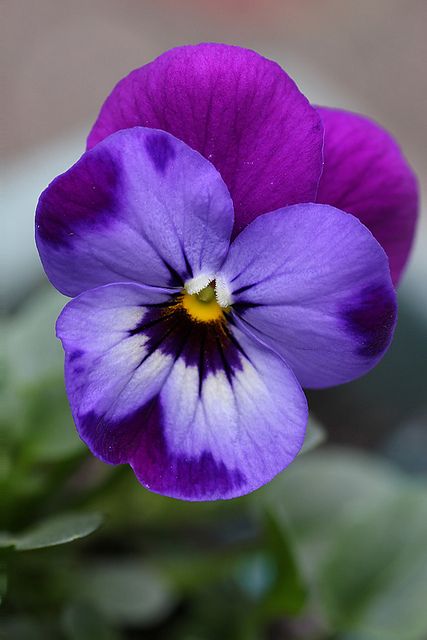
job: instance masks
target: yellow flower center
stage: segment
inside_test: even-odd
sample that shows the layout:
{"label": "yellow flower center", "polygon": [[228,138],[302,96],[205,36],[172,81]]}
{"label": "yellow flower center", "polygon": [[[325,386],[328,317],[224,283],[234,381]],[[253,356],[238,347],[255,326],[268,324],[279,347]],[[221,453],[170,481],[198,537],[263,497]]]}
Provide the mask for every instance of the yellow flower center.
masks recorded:
{"label": "yellow flower center", "polygon": [[182,301],[182,305],[189,315],[195,320],[201,322],[212,322],[220,320],[223,316],[223,310],[216,300],[215,291],[213,286],[209,285],[196,294],[191,294],[184,292]]}

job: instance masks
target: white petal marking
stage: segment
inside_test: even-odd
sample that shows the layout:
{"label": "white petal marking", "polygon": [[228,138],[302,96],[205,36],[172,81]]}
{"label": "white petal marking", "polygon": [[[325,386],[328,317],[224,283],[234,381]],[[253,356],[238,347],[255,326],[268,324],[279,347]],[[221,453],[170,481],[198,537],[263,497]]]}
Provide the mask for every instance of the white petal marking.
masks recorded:
{"label": "white petal marking", "polygon": [[215,274],[199,274],[199,275],[189,280],[185,283],[185,287],[186,291],[190,294],[196,294],[209,285],[215,278]]}
{"label": "white petal marking", "polygon": [[217,275],[215,281],[215,292],[217,301],[220,306],[224,308],[229,307],[232,303],[232,296],[231,292],[230,287],[227,281],[222,275]]}

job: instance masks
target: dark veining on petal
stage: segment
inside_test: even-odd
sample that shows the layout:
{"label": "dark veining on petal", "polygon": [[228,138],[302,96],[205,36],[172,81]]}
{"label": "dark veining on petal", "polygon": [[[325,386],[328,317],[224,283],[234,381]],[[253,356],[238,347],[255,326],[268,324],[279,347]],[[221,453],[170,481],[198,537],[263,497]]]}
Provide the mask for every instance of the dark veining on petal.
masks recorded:
{"label": "dark veining on petal", "polygon": [[359,343],[357,353],[361,356],[369,358],[377,357],[384,352],[390,341],[392,336],[397,314],[395,296],[393,288],[381,285],[367,287],[343,309],[342,314],[346,329],[351,331],[358,339]]}
{"label": "dark veining on petal", "polygon": [[186,276],[187,275],[186,279],[189,279],[193,277],[193,270],[189,261],[186,253],[184,247],[182,247],[182,251],[186,268],[187,272]]}
{"label": "dark veining on petal", "polygon": [[116,424],[109,424],[97,418],[95,414],[89,413],[80,420],[80,434],[94,452],[105,461],[113,464],[130,462],[139,480],[150,490],[171,496],[197,500],[209,499],[211,496],[226,497],[237,490],[247,482],[244,475],[239,469],[228,469],[224,463],[215,461],[211,452],[203,451],[200,456],[186,456],[175,453],[169,449],[164,435],[163,412],[158,395],[147,405],[139,409]]}
{"label": "dark veining on petal", "polygon": [[39,235],[43,240],[52,244],[68,245],[78,231],[83,227],[92,229],[99,225],[104,225],[110,219],[114,219],[116,207],[116,189],[120,174],[120,168],[111,157],[105,156],[101,166],[98,158],[89,154],[80,160],[77,167],[58,177],[41,197],[37,210],[36,219],[36,224]]}
{"label": "dark veining on petal", "polygon": [[251,284],[243,286],[235,290],[233,290],[232,295],[235,296],[239,295],[250,289],[258,284],[259,283],[251,283]]}
{"label": "dark veining on petal", "polygon": [[171,297],[170,301],[159,307],[151,307],[146,310],[140,322],[128,332],[132,336],[143,332],[149,339],[145,346],[146,354],[150,354],[157,349],[176,358],[178,353],[187,366],[198,366],[201,384],[207,375],[223,370],[230,379],[236,371],[242,370],[241,358],[244,354],[227,325],[226,320],[215,322],[199,322],[190,317],[181,304],[181,295]]}
{"label": "dark veining on petal", "polygon": [[84,374],[86,370],[84,366],[76,365],[78,366],[74,366],[73,370],[73,374],[76,376],[82,375]]}
{"label": "dark veining on petal", "polygon": [[242,314],[249,309],[253,308],[257,308],[263,306],[267,306],[260,303],[249,302],[243,301],[241,302],[239,301],[233,303],[233,308],[236,313],[241,314]]}
{"label": "dark veining on petal", "polygon": [[153,132],[146,137],[145,144],[145,148],[157,172],[165,174],[168,165],[175,157],[175,152],[169,136],[160,132]]}
{"label": "dark veining on petal", "polygon": [[160,256],[163,263],[169,272],[170,276],[169,279],[168,286],[173,287],[184,287],[184,281],[190,277],[192,277],[192,272],[191,267],[185,277],[181,276],[165,259]]}

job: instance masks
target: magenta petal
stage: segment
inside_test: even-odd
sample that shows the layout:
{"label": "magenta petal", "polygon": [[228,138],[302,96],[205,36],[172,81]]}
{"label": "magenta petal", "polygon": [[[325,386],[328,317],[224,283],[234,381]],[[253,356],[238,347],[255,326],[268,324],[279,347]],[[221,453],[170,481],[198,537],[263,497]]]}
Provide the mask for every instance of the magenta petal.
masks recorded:
{"label": "magenta petal", "polygon": [[293,203],[311,201],[315,199],[322,162],[322,126],[319,116],[286,73],[275,63],[252,51],[222,44],[202,44],[173,49],[121,80],[107,99],[88,138],[88,148],[92,147],[114,131],[139,125],[166,130],[198,151],[213,163],[220,172],[231,193],[235,209],[235,232],[241,229],[259,214]]}
{"label": "magenta petal", "polygon": [[418,206],[418,190],[416,178],[398,146],[391,135],[374,122],[360,115],[340,110],[322,107],[317,110],[321,115],[325,129],[325,163],[317,198],[318,203],[330,204],[355,215],[367,226],[385,250],[389,258],[393,282],[398,283],[408,258],[414,235]]}

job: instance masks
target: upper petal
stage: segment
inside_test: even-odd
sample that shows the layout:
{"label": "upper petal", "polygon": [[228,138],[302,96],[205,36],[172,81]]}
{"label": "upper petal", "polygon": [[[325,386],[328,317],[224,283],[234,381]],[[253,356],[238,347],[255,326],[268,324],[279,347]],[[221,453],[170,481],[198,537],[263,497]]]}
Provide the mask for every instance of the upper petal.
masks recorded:
{"label": "upper petal", "polygon": [[418,208],[418,190],[416,178],[400,149],[390,134],[374,122],[360,115],[340,110],[321,107],[319,111],[325,128],[324,169],[320,183],[317,202],[330,204],[355,215],[369,228],[385,250],[389,258],[391,272],[394,283],[398,283],[408,258],[414,235]]}
{"label": "upper petal", "polygon": [[50,280],[62,293],[72,296],[93,287],[116,281],[135,281],[162,287],[180,287],[186,279],[213,272],[220,266],[226,253],[233,224],[233,206],[228,190],[216,169],[206,159],[179,140],[164,131],[136,127],[114,134],[84,155],[73,167],[53,181],[40,197],[36,215],[36,241],[43,265]]}
{"label": "upper petal", "polygon": [[224,325],[219,333],[208,323],[191,324],[175,306],[171,297],[162,292],[132,284],[116,283],[85,292],[67,304],[58,321],[57,331],[66,352],[66,386],[74,418],[80,435],[95,455],[110,463],[130,463],[141,483],[151,490],[173,497],[190,500],[209,500],[239,496],[255,489],[267,482],[294,459],[302,446],[307,418],[307,406],[303,392],[293,373],[278,355],[248,337],[237,328]]}
{"label": "upper petal", "polygon": [[275,63],[250,50],[219,44],[202,44],[172,49],[120,81],[107,99],[88,138],[88,147],[92,147],[106,136],[119,129],[141,125],[169,131],[208,158],[220,172],[231,193],[235,209],[235,228],[237,232],[258,215],[289,204],[314,200],[321,171],[323,130],[319,116],[286,73]]}
{"label": "upper petal", "polygon": [[396,320],[396,303],[386,254],[367,228],[353,216],[326,205],[306,204],[297,205],[259,217],[240,234],[233,243],[219,277],[223,287],[228,285],[234,310],[244,322],[249,333],[256,336],[281,354],[292,368],[303,387],[324,387],[348,381],[365,373],[380,359],[390,343]]}

